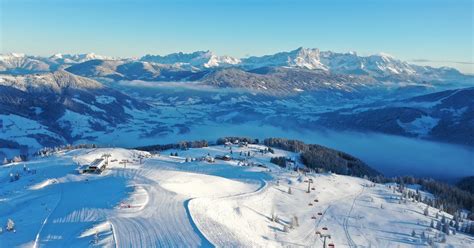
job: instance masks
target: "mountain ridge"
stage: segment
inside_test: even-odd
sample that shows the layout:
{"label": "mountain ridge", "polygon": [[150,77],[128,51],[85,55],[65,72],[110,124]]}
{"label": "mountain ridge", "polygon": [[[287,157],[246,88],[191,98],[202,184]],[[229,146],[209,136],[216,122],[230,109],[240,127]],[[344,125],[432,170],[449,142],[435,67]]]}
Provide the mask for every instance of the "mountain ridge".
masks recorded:
{"label": "mountain ridge", "polygon": [[411,64],[384,53],[366,56],[360,56],[353,52],[343,53],[328,51],[321,51],[317,48],[306,48],[300,47],[294,50],[281,52],[268,55],[240,58],[224,55],[217,55],[210,51],[198,51],[190,53],[177,52],[166,55],[154,55],[148,54],[138,58],[116,58],[98,55],[93,53],[85,54],[56,54],[49,57],[33,56],[22,54],[4,54],[0,56],[0,72],[7,73],[20,71],[33,73],[54,70],[63,66],[83,63],[92,60],[134,62],[147,62],[162,65],[171,65],[184,70],[207,70],[217,68],[237,67],[248,70],[264,67],[286,67],[328,71],[338,74],[360,74],[383,78],[392,75],[420,75],[425,78],[440,79],[449,75],[454,76],[460,76],[464,75],[454,68],[446,67],[435,68],[428,66],[422,66]]}

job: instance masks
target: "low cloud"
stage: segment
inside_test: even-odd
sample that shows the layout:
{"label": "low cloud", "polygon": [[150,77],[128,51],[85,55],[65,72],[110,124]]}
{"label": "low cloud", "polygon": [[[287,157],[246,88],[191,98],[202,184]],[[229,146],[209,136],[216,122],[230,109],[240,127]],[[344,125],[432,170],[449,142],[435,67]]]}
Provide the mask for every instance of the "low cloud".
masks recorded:
{"label": "low cloud", "polygon": [[466,65],[474,65],[474,62],[466,61],[460,61],[442,60],[438,60],[420,59],[413,59],[409,61],[411,62],[424,63],[450,63]]}

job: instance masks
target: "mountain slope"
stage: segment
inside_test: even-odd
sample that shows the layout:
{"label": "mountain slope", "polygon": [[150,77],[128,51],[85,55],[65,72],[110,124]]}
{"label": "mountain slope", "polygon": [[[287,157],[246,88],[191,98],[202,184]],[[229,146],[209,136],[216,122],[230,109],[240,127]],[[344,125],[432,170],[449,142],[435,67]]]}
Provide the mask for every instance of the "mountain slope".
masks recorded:
{"label": "mountain slope", "polygon": [[322,64],[320,60],[320,53],[319,49],[311,49],[299,48],[289,52],[282,52],[271,55],[267,55],[259,57],[250,57],[242,60],[242,66],[249,68],[272,67],[286,66],[291,67],[310,69],[312,70],[316,69],[328,71],[327,66]]}
{"label": "mountain slope", "polygon": [[139,61],[117,60],[91,60],[86,62],[73,65],[65,69],[68,70],[67,71],[81,76],[95,78],[100,77],[109,78],[117,81],[120,80],[132,80],[155,81],[170,81],[191,80],[197,77],[201,77],[202,72],[184,69],[179,66]]}
{"label": "mountain slope", "polygon": [[165,56],[155,55],[146,55],[141,58],[140,61],[152,62],[161,64],[165,64],[190,66],[203,69],[203,68],[224,67],[232,66],[240,64],[240,59],[235,58],[228,56],[218,56],[209,51],[199,51],[187,54],[182,52],[178,53],[173,53]]}
{"label": "mountain slope", "polygon": [[[269,161],[273,156],[294,157],[294,153],[274,149],[275,154],[270,153],[260,154],[267,147],[259,145],[239,146],[233,145],[235,159],[230,161],[216,160],[212,163],[199,160],[203,156],[230,155],[228,147],[216,146],[185,150],[173,150],[154,155],[146,152],[116,148],[62,150],[45,157],[21,163],[7,164],[0,172],[0,193],[3,197],[0,206],[0,220],[12,219],[15,223],[16,232],[4,231],[0,236],[0,244],[10,248],[24,245],[62,247],[87,247],[93,245],[104,247],[279,247],[323,247],[323,240],[317,233],[331,235],[326,244],[332,243],[334,247],[356,247],[368,244],[374,247],[425,247],[429,241],[440,247],[472,247],[474,237],[464,231],[444,236],[440,230],[430,227],[430,223],[441,223],[441,219],[451,221],[452,215],[414,199],[416,185],[409,185],[405,188],[395,184],[379,184],[364,179],[329,173],[301,173],[274,165]],[[106,170],[100,174],[78,174],[77,170],[85,167],[106,154],[111,155]],[[416,195],[425,198],[434,199],[433,195],[416,187]],[[10,172],[18,173],[20,179],[10,182]],[[168,156],[168,152],[179,152],[180,156]],[[251,157],[236,155],[241,153],[252,153]],[[237,159],[244,159],[248,165],[243,165]],[[454,228],[448,225],[446,230],[452,233]],[[130,161],[125,167],[121,161]],[[308,181],[313,183],[308,191]],[[194,159],[186,163],[186,158]]]}
{"label": "mountain slope", "polygon": [[70,143],[80,139],[87,139],[86,131],[89,135],[95,132],[104,132],[132,118],[126,109],[149,109],[148,105],[139,102],[130,97],[92,80],[60,70],[53,73],[39,74],[23,76],[0,76],[0,112],[1,140],[11,148],[20,149],[30,148],[34,150],[42,147]]}
{"label": "mountain slope", "polygon": [[11,74],[22,74],[43,72],[47,72],[53,69],[50,63],[45,62],[41,58],[30,56],[23,54],[18,54],[13,53],[9,54],[0,54],[0,73]]}
{"label": "mountain slope", "polygon": [[221,88],[237,88],[250,90],[252,92],[267,94],[288,95],[300,93],[306,91],[312,92],[317,91],[354,92],[373,85],[376,82],[370,78],[359,76],[336,75],[323,71],[303,69],[295,69],[275,67],[269,68],[261,68],[257,70],[250,71],[246,71],[235,68],[217,70],[209,73],[199,80],[202,84],[210,85]]}
{"label": "mountain slope", "polygon": [[363,106],[326,113],[321,115],[317,122],[320,125],[341,129],[364,130],[407,136],[419,137],[438,140],[472,146],[474,145],[474,101],[474,88],[466,88],[462,89],[444,91],[425,95],[394,102],[386,103],[379,105]]}

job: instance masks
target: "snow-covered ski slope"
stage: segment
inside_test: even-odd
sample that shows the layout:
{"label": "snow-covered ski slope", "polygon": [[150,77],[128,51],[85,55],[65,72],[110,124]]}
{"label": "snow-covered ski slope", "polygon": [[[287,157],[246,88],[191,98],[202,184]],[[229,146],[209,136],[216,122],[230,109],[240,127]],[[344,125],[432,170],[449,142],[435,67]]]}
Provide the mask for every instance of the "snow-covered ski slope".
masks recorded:
{"label": "snow-covered ski slope", "polygon": [[[437,211],[431,207],[429,216],[423,216],[424,204],[412,202],[399,203],[399,195],[385,185],[375,185],[364,179],[332,174],[302,174],[277,167],[269,162],[271,156],[296,157],[291,153],[276,149],[275,154],[257,152],[262,146],[251,145],[247,147],[232,147],[234,160],[228,161],[217,160],[213,163],[202,161],[186,162],[186,159],[229,154],[229,147],[217,146],[197,149],[165,151],[157,156],[134,150],[118,149],[83,149],[61,152],[49,157],[0,167],[0,223],[2,228],[10,217],[15,223],[16,232],[3,231],[0,235],[0,247],[250,247],[322,247],[323,241],[315,232],[332,235],[327,241],[338,247],[425,247],[429,245],[419,238],[422,232],[432,237],[438,232],[428,226]],[[107,153],[111,155],[108,169],[101,174],[77,174],[78,164],[87,164]],[[473,247],[474,237],[459,233],[447,237],[447,243],[436,243],[441,247]],[[264,166],[240,166],[236,158],[245,158],[250,162],[259,163]],[[19,180],[10,183],[10,173],[21,175]],[[314,181],[307,193],[309,179]],[[240,155],[240,150],[245,154],[250,151],[251,156]],[[170,152],[178,152],[178,156],[170,156]],[[139,155],[147,157],[140,163]],[[129,160],[127,164],[119,163],[125,159]],[[416,237],[410,236],[414,229]]]}

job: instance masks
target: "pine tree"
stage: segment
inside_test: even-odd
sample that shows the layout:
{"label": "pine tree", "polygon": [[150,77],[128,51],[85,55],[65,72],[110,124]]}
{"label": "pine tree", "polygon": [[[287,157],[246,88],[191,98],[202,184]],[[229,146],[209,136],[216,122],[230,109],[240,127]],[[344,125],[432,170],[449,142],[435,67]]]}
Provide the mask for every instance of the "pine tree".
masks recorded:
{"label": "pine tree", "polygon": [[289,187],[288,190],[288,194],[292,194],[291,187]]}
{"label": "pine tree", "polygon": [[415,230],[412,230],[411,236],[414,237],[416,236],[416,234]]}
{"label": "pine tree", "polygon": [[424,215],[427,216],[429,215],[429,209],[427,205],[424,211]]}
{"label": "pine tree", "polygon": [[445,222],[443,229],[443,232],[447,235],[449,235],[450,231],[450,227],[448,222]]}
{"label": "pine tree", "polygon": [[437,230],[441,230],[441,228],[442,226],[440,221],[437,221],[436,224],[436,228]]}
{"label": "pine tree", "polygon": [[431,218],[431,222],[430,226],[431,228],[435,228],[434,220],[432,219]]}
{"label": "pine tree", "polygon": [[3,164],[6,165],[4,164],[8,164],[8,159],[5,157],[3,160]]}
{"label": "pine tree", "polygon": [[275,214],[272,210],[271,219],[271,221],[274,222],[278,222],[279,221],[278,216],[279,215]]}

